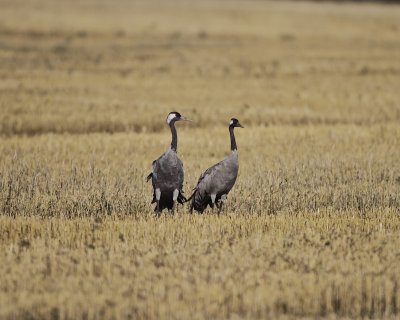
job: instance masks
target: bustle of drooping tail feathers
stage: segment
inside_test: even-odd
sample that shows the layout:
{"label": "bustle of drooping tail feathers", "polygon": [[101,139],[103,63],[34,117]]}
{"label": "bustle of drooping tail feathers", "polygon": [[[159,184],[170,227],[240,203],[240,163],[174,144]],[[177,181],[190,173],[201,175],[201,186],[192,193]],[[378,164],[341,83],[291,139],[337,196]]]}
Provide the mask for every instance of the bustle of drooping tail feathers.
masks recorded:
{"label": "bustle of drooping tail feathers", "polygon": [[191,201],[191,205],[190,209],[191,213],[194,209],[200,213],[204,213],[203,212],[207,207],[208,206],[213,207],[212,201],[210,196],[206,194],[202,194],[196,189],[191,196],[187,201]]}
{"label": "bustle of drooping tail feathers", "polygon": [[[160,212],[165,209],[172,210],[173,208],[173,201],[172,194],[169,194],[161,193],[161,195],[159,207],[159,212]],[[180,205],[181,204],[185,203],[187,200],[183,194],[183,190],[180,190],[178,196],[177,201]],[[153,194],[153,198],[152,203],[156,203],[157,202],[155,192],[154,190]],[[156,213],[157,211],[157,204],[154,210]]]}
{"label": "bustle of drooping tail feathers", "polygon": [[191,201],[191,211],[192,213],[193,209],[201,213],[205,210],[209,204],[212,208],[212,204],[211,197],[204,192],[201,188],[202,188],[200,185],[203,179],[204,179],[215,172],[222,162],[222,161],[209,168],[203,173],[201,175],[198,180],[196,188],[195,188],[193,193],[187,201]]}
{"label": "bustle of drooping tail feathers", "polygon": [[147,176],[146,181],[147,182],[153,177],[153,173],[152,172]]}

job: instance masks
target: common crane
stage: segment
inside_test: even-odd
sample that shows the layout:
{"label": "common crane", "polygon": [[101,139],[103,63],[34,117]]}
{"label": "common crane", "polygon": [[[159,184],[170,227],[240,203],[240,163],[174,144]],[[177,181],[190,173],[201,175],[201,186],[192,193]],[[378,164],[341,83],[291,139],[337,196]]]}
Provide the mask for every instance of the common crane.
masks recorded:
{"label": "common crane", "polygon": [[186,200],[182,192],[184,177],[184,173],[182,161],[177,157],[177,132],[175,126],[175,122],[180,121],[193,121],[184,117],[179,112],[170,112],[168,115],[166,120],[171,130],[172,138],[171,144],[167,151],[152,163],[152,172],[147,177],[147,181],[152,180],[153,192],[153,198],[152,203],[156,203],[155,212],[159,215],[163,209],[173,210],[176,202],[183,204]]}
{"label": "common crane", "polygon": [[193,209],[201,213],[206,209],[208,205],[213,209],[215,204],[220,211],[223,203],[226,199],[228,194],[234,185],[237,177],[239,167],[237,147],[234,132],[234,127],[239,127],[244,128],[237,119],[232,118],[229,124],[229,128],[231,147],[231,152],[225,159],[206,170],[200,177],[195,188],[193,193],[188,201],[192,200],[191,205],[191,213]]}

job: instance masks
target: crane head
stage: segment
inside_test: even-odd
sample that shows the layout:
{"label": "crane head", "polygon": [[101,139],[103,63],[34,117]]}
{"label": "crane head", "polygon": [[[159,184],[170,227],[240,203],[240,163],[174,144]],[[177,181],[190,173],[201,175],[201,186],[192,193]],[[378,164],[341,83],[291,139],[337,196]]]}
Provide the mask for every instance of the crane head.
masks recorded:
{"label": "crane head", "polygon": [[237,127],[244,128],[239,122],[239,120],[235,118],[232,118],[230,122],[229,127],[233,127],[231,128]]}
{"label": "crane head", "polygon": [[193,121],[183,116],[178,112],[170,112],[168,115],[166,120],[168,125],[172,122],[181,121],[187,121],[191,122]]}

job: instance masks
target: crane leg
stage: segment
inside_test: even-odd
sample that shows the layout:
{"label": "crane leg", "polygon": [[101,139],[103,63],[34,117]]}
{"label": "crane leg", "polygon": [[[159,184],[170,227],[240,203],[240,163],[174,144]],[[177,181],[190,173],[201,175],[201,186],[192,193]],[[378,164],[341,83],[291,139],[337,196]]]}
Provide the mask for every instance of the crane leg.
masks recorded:
{"label": "crane leg", "polygon": [[227,198],[227,195],[225,194],[223,195],[222,195],[217,205],[218,209],[218,213],[219,215],[222,209],[223,205]]}
{"label": "crane leg", "polygon": [[215,205],[216,195],[216,194],[211,194],[211,203],[212,201],[211,206],[214,212]]}
{"label": "crane leg", "polygon": [[179,190],[177,189],[176,188],[173,192],[173,200],[172,213],[174,214],[175,209],[177,200],[179,194]]}
{"label": "crane leg", "polygon": [[156,200],[157,204],[156,209],[157,215],[160,215],[161,211],[160,210],[160,204],[161,192],[159,188],[156,188],[155,192],[156,196]]}
{"label": "crane leg", "polygon": [[220,214],[222,209],[223,202],[221,201],[220,200],[217,204],[218,212],[218,214]]}

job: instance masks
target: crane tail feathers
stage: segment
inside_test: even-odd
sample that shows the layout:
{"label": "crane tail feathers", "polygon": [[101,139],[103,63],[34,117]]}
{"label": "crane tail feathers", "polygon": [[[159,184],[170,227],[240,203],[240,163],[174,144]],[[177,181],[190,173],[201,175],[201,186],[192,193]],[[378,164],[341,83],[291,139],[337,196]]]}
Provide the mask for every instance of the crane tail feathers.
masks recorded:
{"label": "crane tail feathers", "polygon": [[[161,193],[161,195],[159,207],[159,211],[157,209],[157,205],[154,210],[155,212],[160,212],[164,210],[165,209],[172,210],[173,208],[174,203],[173,202],[172,194],[168,195]],[[177,203],[182,204],[183,204],[188,201],[187,200],[185,196],[184,197],[183,192],[181,189],[178,194]],[[155,195],[155,193],[153,193],[153,198],[152,203],[156,203],[157,201]]]}
{"label": "crane tail feathers", "polygon": [[188,201],[184,195],[183,196],[183,191],[180,191],[178,197],[177,201],[179,202],[177,203],[183,204]]}
{"label": "crane tail feathers", "polygon": [[191,205],[190,210],[192,213],[193,211],[194,210],[200,213],[203,213],[207,206],[211,204],[211,202],[210,197],[204,194],[202,194],[196,189],[187,201],[191,201]]}

